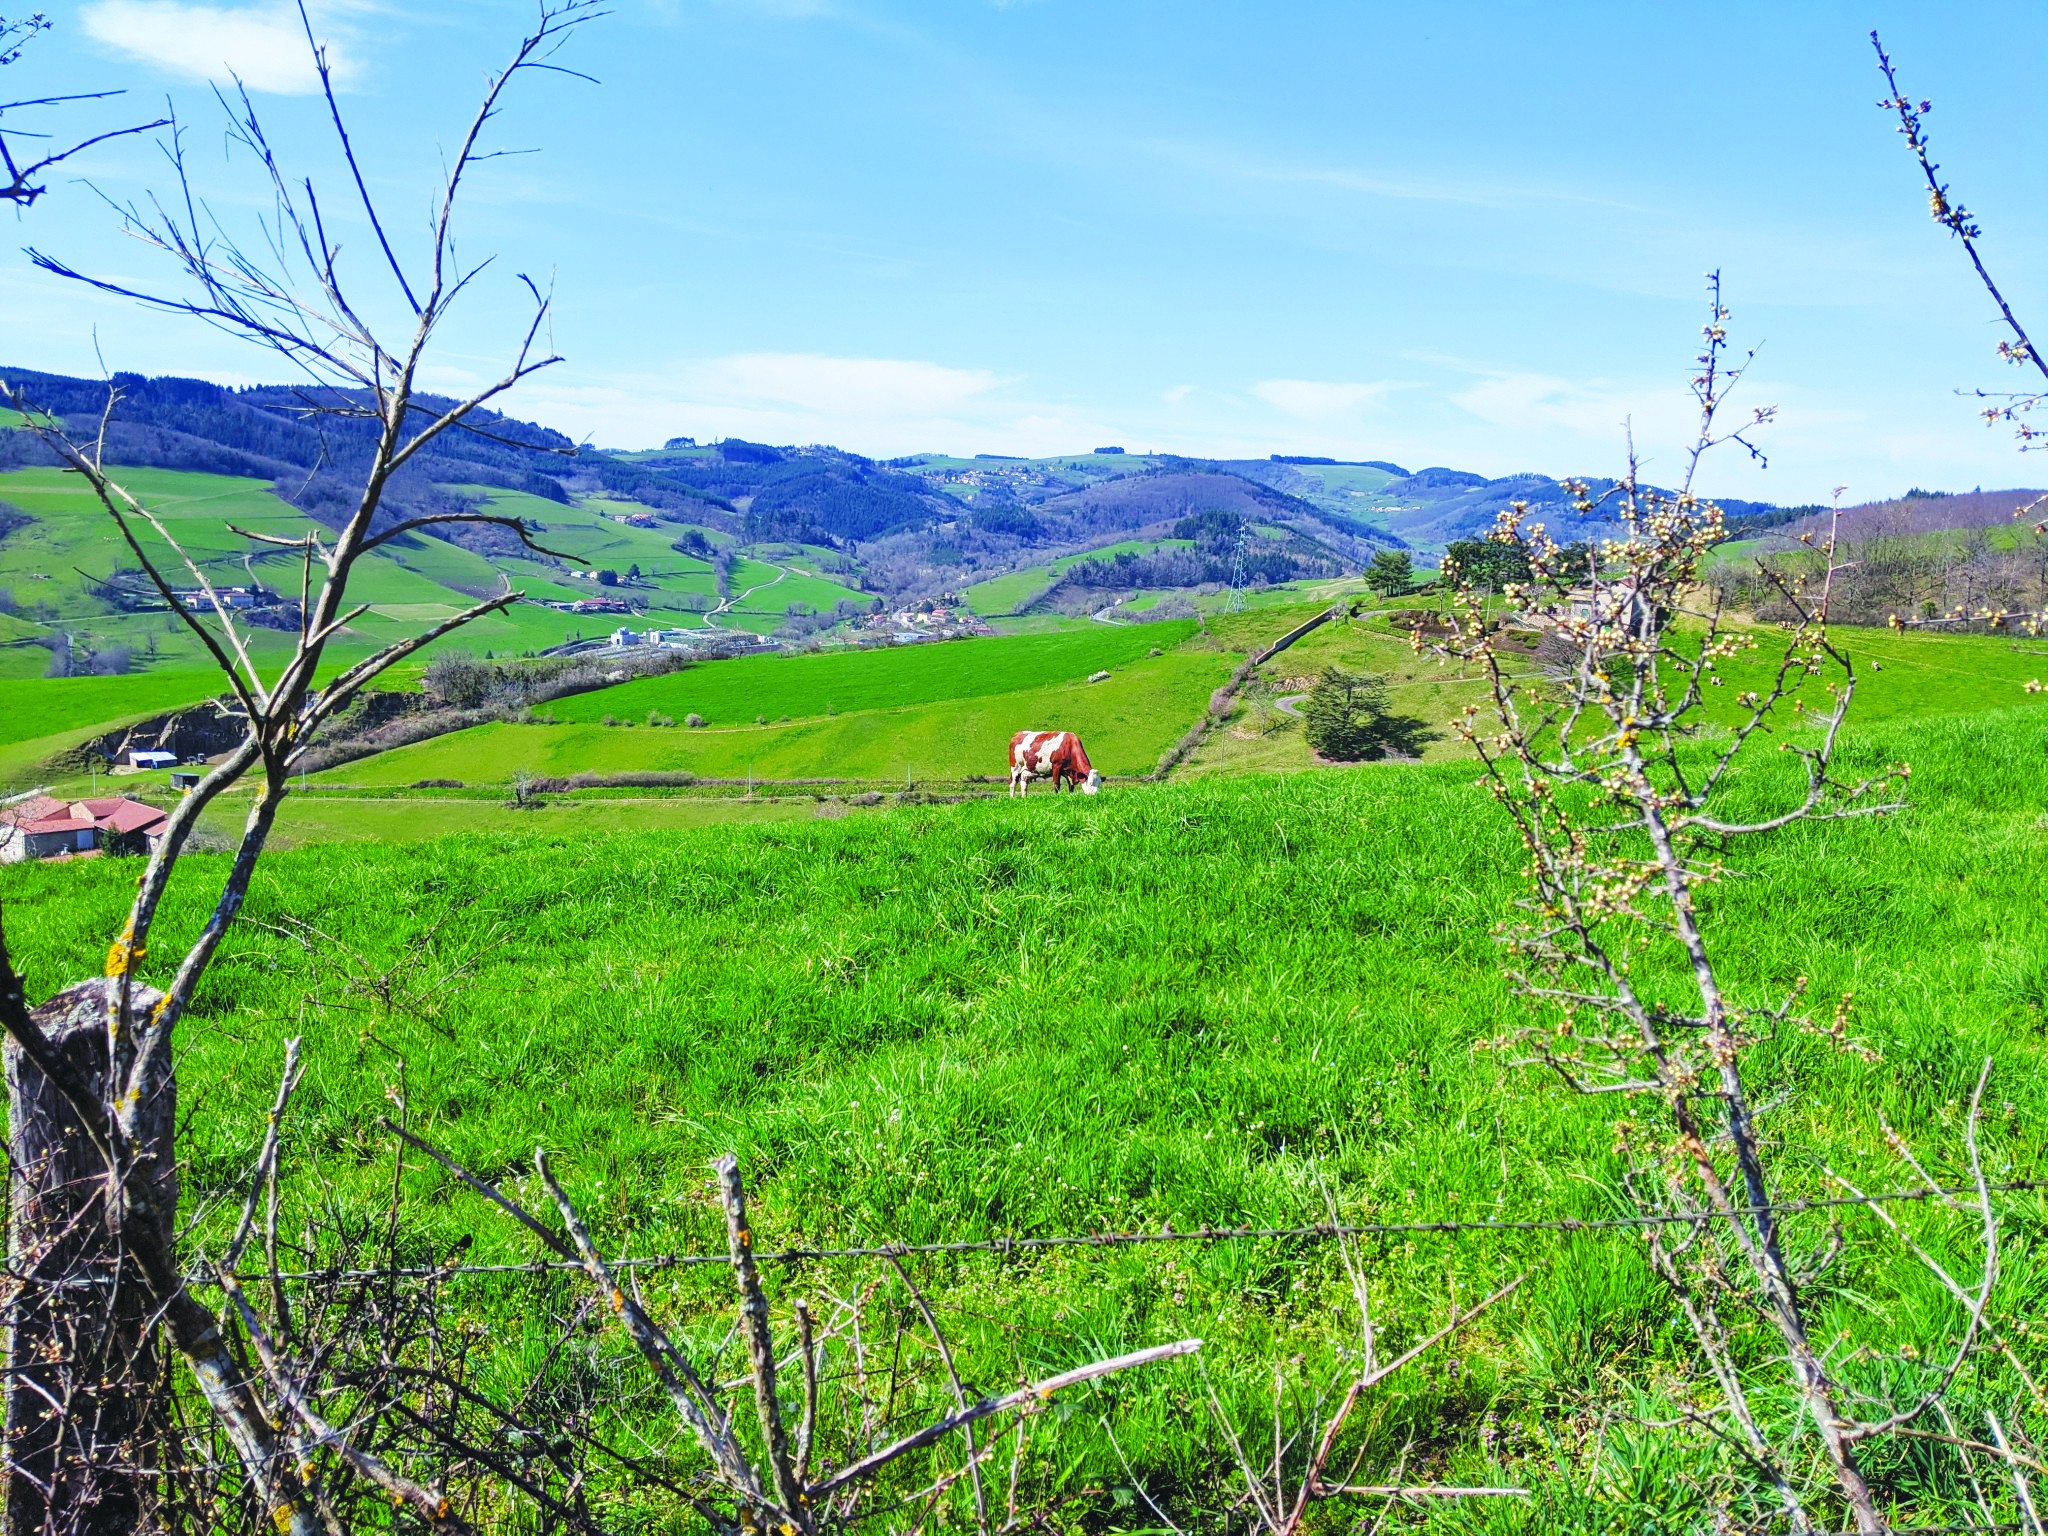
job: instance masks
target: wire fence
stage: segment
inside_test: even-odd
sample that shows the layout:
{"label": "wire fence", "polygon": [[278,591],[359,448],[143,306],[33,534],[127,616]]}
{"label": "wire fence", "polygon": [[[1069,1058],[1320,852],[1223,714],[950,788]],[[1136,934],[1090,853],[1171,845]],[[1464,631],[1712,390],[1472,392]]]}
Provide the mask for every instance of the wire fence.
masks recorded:
{"label": "wire fence", "polygon": [[[753,1253],[753,1262],[763,1265],[846,1259],[882,1259],[986,1253],[999,1255],[1083,1248],[1111,1249],[1170,1244],[1201,1244],[1240,1241],[1301,1241],[1548,1232],[1574,1234],[1706,1225],[1739,1219],[1980,1196],[1978,1186],[1943,1186],[1733,1206],[1718,1210],[1645,1213],[1599,1218],[1437,1220],[1376,1223],[1329,1222],[1289,1227],[1240,1226],[1066,1234],[854,1246],[797,1247]],[[524,1275],[583,1271],[582,1264],[564,1259],[521,1263],[413,1265],[355,1269],[340,1267],[279,1272],[254,1271],[235,1275],[242,1282],[329,1283],[382,1278],[434,1280],[459,1276]],[[732,1264],[728,1251],[614,1257],[604,1261],[615,1271],[652,1271]],[[2031,1178],[1986,1184],[1983,1194],[2036,1193],[2048,1188],[2048,1179]],[[193,1275],[194,1284],[218,1285],[211,1273]]]}

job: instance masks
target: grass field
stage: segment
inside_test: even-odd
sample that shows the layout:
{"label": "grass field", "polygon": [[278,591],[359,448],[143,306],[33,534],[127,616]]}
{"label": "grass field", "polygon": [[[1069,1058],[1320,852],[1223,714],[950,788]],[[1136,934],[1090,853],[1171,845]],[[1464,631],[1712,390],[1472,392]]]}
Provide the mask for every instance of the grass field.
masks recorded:
{"label": "grass field", "polygon": [[[1423,754],[1428,762],[1467,755],[1448,728],[1467,704],[1484,704],[1488,685],[1479,671],[1414,653],[1408,633],[1382,618],[1329,624],[1305,638],[1269,664],[1226,727],[1213,732],[1189,761],[1187,772],[1210,773],[1293,771],[1314,765],[1299,720],[1276,707],[1275,700],[1303,691],[1323,668],[1333,665],[1386,678],[1395,711],[1422,719],[1438,733]],[[1987,636],[1955,636],[1839,626],[1833,633],[1860,669],[1851,727],[1857,731],[1879,722],[2007,708],[2048,713],[2048,700],[2026,694],[2024,685],[2045,671],[2030,642]],[[1773,631],[1762,631],[1758,650],[1722,666],[1725,686],[1708,694],[1704,717],[1726,725],[1738,718],[1735,697],[1746,688],[1764,686],[1776,655]]]}
{"label": "grass field", "polygon": [[[713,567],[672,548],[681,526],[633,527],[618,518],[647,508],[598,498],[567,505],[525,493],[483,486],[455,486],[494,514],[524,517],[569,565],[523,556],[492,558],[422,534],[399,539],[360,562],[351,585],[351,599],[372,605],[342,637],[354,655],[401,638],[511,584],[535,600],[476,621],[443,644],[451,648],[521,654],[606,632],[616,622],[550,610],[540,603],[592,597],[609,589],[638,609],[638,623],[699,628],[702,610],[719,602]],[[0,583],[28,615],[0,633],[0,679],[38,676],[49,657],[30,635],[60,627],[95,647],[130,646],[144,667],[189,667],[205,659],[197,642],[163,612],[119,613],[86,592],[83,578],[100,578],[136,562],[111,536],[111,524],[80,480],[52,468],[0,472],[0,496],[36,519],[0,544]],[[292,554],[253,546],[230,531],[229,524],[276,536],[295,536],[308,524],[262,480],[167,470],[121,469],[118,478],[154,511],[210,577],[224,584],[243,584],[253,575],[277,591],[296,591],[299,573]],[[734,591],[759,586],[721,623],[767,633],[783,624],[793,603],[826,612],[842,600],[867,601],[859,591],[818,572],[820,552],[798,550],[792,570],[742,557],[735,567]],[[604,589],[593,573],[604,568],[626,574],[637,565],[642,577],[630,586]],[[264,658],[284,655],[286,638],[258,631],[251,642]],[[175,566],[167,545],[146,537],[152,555]]]}
{"label": "grass field", "polygon": [[1054,583],[1061,574],[1083,560],[1110,559],[1120,553],[1146,554],[1162,549],[1191,547],[1191,541],[1167,539],[1163,540],[1125,540],[983,581],[964,589],[961,595],[973,613],[986,617],[1014,614]]}
{"label": "grass field", "polygon": [[[160,713],[183,708],[228,692],[218,671],[195,667],[175,670],[139,671],[125,676],[19,680],[0,678],[0,793],[49,780],[41,765],[89,738]],[[361,654],[361,647],[334,647],[323,662],[322,676],[329,676]],[[416,686],[418,664],[394,669],[379,681],[381,686]],[[252,644],[260,665],[283,659],[282,650]],[[252,638],[285,638],[259,629]]]}
{"label": "grass field", "polygon": [[334,768],[321,777],[328,782],[383,787],[436,778],[503,785],[521,770],[539,773],[682,771],[718,778],[958,779],[972,775],[1006,776],[1009,739],[1020,729],[1073,729],[1083,736],[1092,760],[1106,775],[1146,774],[1197,717],[1238,658],[1220,649],[1185,649],[1129,662],[1101,685],[1073,680],[999,693],[966,694],[896,709],[870,709],[764,725],[654,728],[643,724],[502,724],[482,726]]}
{"label": "grass field", "polygon": [[1381,492],[1395,477],[1385,470],[1359,465],[1294,465],[1295,469],[1304,475],[1321,482],[1327,491],[1339,494],[1355,492],[1369,496]]}
{"label": "grass field", "polygon": [[[1238,594],[1244,608],[1262,610],[1311,603],[1325,606],[1343,597],[1363,594],[1367,591],[1362,580],[1354,578],[1304,579],[1262,587],[1242,589]],[[1207,615],[1223,614],[1230,606],[1230,591],[1192,592],[1159,589],[1139,592],[1119,605],[1119,611],[1140,614],[1151,611],[1167,598],[1177,596],[1189,599],[1197,611]]]}
{"label": "grass field", "polygon": [[[262,1130],[283,1037],[304,1033],[310,1070],[291,1124],[292,1201],[379,1210],[390,1160],[372,1124],[404,1082],[413,1123],[487,1174],[525,1188],[535,1139],[550,1147],[607,1246],[645,1253],[722,1245],[704,1163],[733,1148],[756,1180],[755,1225],[763,1245],[1317,1222],[1329,1196],[1353,1220],[1607,1215],[1619,1206],[1610,1112],[1473,1045],[1525,1013],[1503,983],[1492,933],[1517,894],[1515,841],[1465,764],[1207,780],[1056,800],[900,810],[848,821],[613,834],[556,811],[432,845],[311,847],[270,860],[183,1036],[183,1091],[197,1108],[183,1172],[187,1204],[229,1221]],[[2048,846],[2044,716],[2016,711],[1875,725],[1852,748],[1858,762],[1912,761],[1909,815],[1800,827],[1753,848],[1753,878],[1717,887],[1711,915],[1742,997],[1774,997],[1800,975],[1821,999],[1855,989],[1854,1033],[1883,1056],[1871,1065],[1792,1031],[1759,1051],[1759,1088],[1789,1194],[1831,1194],[1822,1163],[1875,1188],[1903,1179],[1878,1132],[1879,1113],[1951,1171],[1962,1100],[1987,1054],[1997,1062],[1987,1149],[1994,1177],[2040,1173],[2047,1148],[2048,916],[2035,889]],[[1689,1533],[1712,1525],[1711,1484],[1657,1453],[1675,1432],[1642,1428],[1696,1401],[1671,1311],[1630,1235],[1394,1237],[1362,1247],[1386,1352],[1416,1341],[1429,1319],[1526,1271],[1524,1290],[1429,1364],[1407,1373],[1363,1432],[1374,1460],[1463,1483],[1527,1486],[1534,1497],[1413,1512],[1442,1531]],[[1274,1361],[1356,1349],[1342,1272],[1327,1246],[1255,1243],[913,1260],[977,1389],[1103,1352],[1200,1335],[1209,1382],[1250,1428],[1271,1399]],[[1156,1529],[1131,1487],[1134,1474],[1191,1529],[1216,1529],[1224,1450],[1201,1416],[1198,1378],[1172,1366],[1081,1399],[1034,1430],[1033,1491],[1064,1491],[1076,1529]],[[1867,1218],[1848,1217],[1843,1258],[1810,1288],[1836,1371],[1865,1382],[1954,1319]],[[133,876],[119,863],[4,872],[11,948],[40,984],[97,972]],[[480,1262],[530,1257],[530,1242],[433,1173],[412,1171],[409,1222],[439,1250],[467,1235]],[[292,917],[347,936],[372,974],[433,932],[391,1008],[350,989],[279,930]],[[2036,1317],[2045,1292],[2038,1197],[2017,1196],[1999,1312]],[[452,1281],[450,1296],[501,1350],[537,1349],[520,1327],[534,1281]],[[1933,1455],[1878,1467],[1885,1493],[1929,1521],[1968,1509]],[[886,1270],[847,1260],[772,1272],[774,1304],[885,1280]],[[151,958],[195,929],[218,859],[183,873]],[[723,1295],[685,1273],[644,1277],[655,1309],[689,1321]],[[563,1365],[615,1380],[617,1342]],[[1826,1217],[1794,1222],[1800,1249],[1826,1242]],[[1781,760],[1767,753],[1744,793],[1765,795]],[[2009,1335],[2038,1366],[2040,1341],[2024,1326]],[[1982,1417],[1972,1375],[1954,1405]]]}
{"label": "grass field", "polygon": [[[815,802],[800,799],[752,801],[645,797],[618,799],[579,796],[573,799],[544,799],[539,810],[523,810],[504,802],[448,798],[372,800],[326,795],[289,797],[279,814],[275,843],[281,850],[311,843],[415,844],[458,834],[530,835],[541,826],[552,832],[565,825],[583,837],[780,822],[814,815]],[[210,810],[201,826],[224,839],[238,833],[247,809],[246,797],[232,796]]]}
{"label": "grass field", "polygon": [[[1981,527],[1936,529],[1919,532],[1877,535],[1889,553],[1927,559],[1962,555],[1981,539],[1983,547],[2001,551],[2040,551],[2045,536],[2035,532],[2031,521],[1995,523]],[[1793,563],[1818,559],[1812,549],[1784,530],[1768,530],[1754,537],[1730,541],[1714,547],[1705,567],[1709,573],[1734,567],[1752,571],[1757,560],[1772,557],[1797,557]],[[1860,537],[1871,537],[1859,518],[1845,517],[1842,531],[1846,548],[1855,549]],[[2033,493],[2014,492],[2015,502]]]}
{"label": "grass field", "polygon": [[196,703],[223,691],[219,673],[196,669],[136,674],[128,677],[94,677],[0,682],[0,793],[14,786],[48,756],[74,743],[80,736],[163,711]]}
{"label": "grass field", "polygon": [[1135,632],[1099,626],[1064,634],[1009,640],[971,640],[883,649],[740,658],[562,699],[549,708],[561,720],[590,724],[608,715],[635,720],[656,709],[680,719],[694,711],[714,725],[742,725],[763,714],[771,721],[840,712],[896,708],[1068,682],[1142,658],[1153,648],[1172,649],[1194,634],[1193,623],[1164,623]]}
{"label": "grass field", "polygon": [[[486,1173],[526,1186],[536,1139],[553,1151],[609,1248],[715,1250],[722,1240],[703,1165],[732,1148],[751,1171],[764,1244],[832,1244],[1322,1221],[1330,1207],[1364,1221],[1602,1216],[1621,1210],[1611,1105],[1576,1098],[1477,1044],[1535,1016],[1502,979],[1495,928],[1514,913],[1519,846],[1446,733],[1422,763],[1319,770],[1273,700],[1329,664],[1387,674],[1399,705],[1440,727],[1481,691],[1379,617],[1326,625],[1284,655],[1175,783],[1111,785],[1104,795],[862,811],[790,800],[556,794],[537,812],[461,795],[372,796],[426,778],[500,787],[516,774],[680,770],[712,778],[999,779],[1009,734],[1028,725],[1078,728],[1106,773],[1146,773],[1244,654],[1327,604],[1341,583],[1272,590],[1203,624],[1084,625],[1003,640],[723,662],[555,702],[553,724],[486,725],[338,768],[312,782],[346,788],[288,800],[245,914],[181,1031],[185,1200],[202,1244],[233,1216],[287,1035],[304,1034],[310,1071],[291,1128],[292,1205],[357,1219],[380,1208],[391,1165],[373,1120],[402,1092],[414,1122]],[[1852,769],[1912,762],[1907,815],[1797,827],[1746,849],[1707,907],[1739,998],[1761,1002],[1808,977],[1820,1017],[1849,989],[1868,1062],[1791,1029],[1757,1049],[1758,1094],[1787,1195],[1830,1195],[1829,1170],[1873,1188],[1904,1183],[1878,1115],[1955,1174],[1961,1105],[1984,1057],[1994,1059],[1991,1176],[2035,1178],[2048,1169],[2047,703],[2022,689],[2048,669],[2024,641],[1843,629],[1863,677],[1845,752]],[[1375,1467],[1532,1491],[1528,1502],[1439,1503],[1414,1523],[1459,1536],[1587,1530],[1626,1536],[1692,1536],[1718,1518],[1713,1481],[1662,1449],[1703,1396],[1683,1330],[1630,1235],[1397,1235],[1361,1248],[1388,1349],[1413,1343],[1446,1306],[1528,1273],[1519,1295],[1402,1383],[1361,1433]],[[1212,1387],[1251,1426],[1271,1399],[1275,1361],[1334,1362],[1357,1347],[1343,1272],[1327,1246],[1241,1242],[917,1260],[976,1390],[1107,1352],[1198,1334]],[[1028,1476],[1075,1530],[1158,1531],[1137,1482],[1192,1531],[1220,1529],[1226,1457],[1191,1369],[1173,1366],[1043,1415]],[[1833,1370],[1869,1386],[1951,1329],[1954,1310],[1864,1215],[1848,1215],[1841,1260],[1810,1283]],[[0,868],[10,950],[38,992],[99,971],[137,865]],[[0,682],[0,784],[89,730],[215,693],[212,674],[168,667],[130,677]],[[2048,1202],[2015,1196],[1997,1310],[2013,1346],[2042,1368]],[[560,1282],[477,1276],[448,1289],[489,1363],[539,1358],[528,1318]],[[526,1240],[438,1178],[410,1173],[409,1236],[437,1252],[466,1237],[483,1263],[531,1257]],[[371,578],[377,628],[425,621],[466,569],[461,550],[401,550]],[[1881,1458],[1885,1496],[1923,1525],[1970,1514],[1952,1459]],[[591,1335],[550,1369],[607,1399],[629,1437],[667,1433],[618,1383],[620,1352]],[[150,966],[193,931],[224,860],[207,854],[182,869]],[[856,1260],[774,1272],[776,1305],[889,1280]],[[715,1342],[711,1280],[649,1271],[655,1306]],[[1751,805],[1783,790],[1786,762],[1766,747],[1737,783]],[[355,953],[314,964],[289,934],[292,918],[342,936]],[[1919,1209],[1904,1218],[1960,1263],[1968,1237]],[[1996,1407],[1973,1363],[1955,1392],[1963,1417]],[[1822,1251],[1830,1217],[1794,1221],[1798,1251]],[[807,559],[762,551],[738,585]],[[1725,667],[1729,696],[1761,675],[1754,657]],[[705,729],[647,726],[649,713],[706,716]],[[206,828],[227,833],[248,801],[235,795]],[[1787,1422],[1765,1369],[1757,1401]]]}

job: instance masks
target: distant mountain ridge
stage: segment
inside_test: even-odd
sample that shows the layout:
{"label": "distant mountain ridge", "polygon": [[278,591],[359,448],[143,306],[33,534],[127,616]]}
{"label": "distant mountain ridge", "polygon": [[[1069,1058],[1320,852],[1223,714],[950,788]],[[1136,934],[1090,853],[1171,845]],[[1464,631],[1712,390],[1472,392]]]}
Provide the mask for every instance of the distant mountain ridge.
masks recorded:
{"label": "distant mountain ridge", "polygon": [[[1494,478],[1439,465],[1412,471],[1390,460],[1276,454],[1264,459],[1220,459],[1113,451],[1038,458],[920,454],[879,461],[840,448],[672,438],[662,449],[622,452],[579,447],[560,432],[503,414],[479,411],[472,431],[449,432],[400,473],[390,492],[388,517],[447,508],[454,486],[513,489],[558,502],[593,495],[639,503],[662,521],[705,525],[749,540],[805,543],[873,557],[903,574],[941,575],[950,559],[977,565],[1117,537],[1205,512],[1224,511],[1282,526],[1361,564],[1379,547],[1434,549],[1482,532],[1516,499],[1559,527],[1574,516],[1555,476],[1528,473]],[[117,374],[122,399],[108,435],[114,463],[261,476],[314,518],[332,523],[347,513],[375,420],[318,414],[318,408],[360,402],[309,386],[228,387],[197,379]],[[2,376],[80,432],[94,430],[106,398],[106,382],[12,368]],[[50,462],[50,455],[29,432],[0,432],[0,469]],[[1732,519],[1770,516],[1767,503],[1724,502]],[[442,409],[453,402],[421,396],[422,409]]]}

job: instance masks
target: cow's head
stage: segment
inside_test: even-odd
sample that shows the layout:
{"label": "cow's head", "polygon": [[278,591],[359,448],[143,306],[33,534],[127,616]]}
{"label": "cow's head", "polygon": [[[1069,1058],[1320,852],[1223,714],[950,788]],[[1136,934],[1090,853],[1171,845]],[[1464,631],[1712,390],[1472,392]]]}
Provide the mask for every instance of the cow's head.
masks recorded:
{"label": "cow's head", "polygon": [[1102,783],[1102,777],[1099,771],[1091,768],[1081,787],[1083,794],[1092,795],[1099,793]]}

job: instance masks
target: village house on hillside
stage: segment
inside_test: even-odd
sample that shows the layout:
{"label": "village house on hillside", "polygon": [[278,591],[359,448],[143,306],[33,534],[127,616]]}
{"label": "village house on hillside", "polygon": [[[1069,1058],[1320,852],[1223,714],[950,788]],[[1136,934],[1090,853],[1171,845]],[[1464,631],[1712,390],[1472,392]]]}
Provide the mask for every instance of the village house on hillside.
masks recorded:
{"label": "village house on hillside", "polygon": [[1618,627],[1635,639],[1653,638],[1669,620],[1669,614],[1661,611],[1639,594],[1637,582],[1632,577],[1604,583],[1581,583],[1570,588],[1559,603],[1523,616],[1518,622],[1524,627],[1540,630],[1564,630],[1576,637],[1585,626]]}
{"label": "village house on hillside", "polygon": [[958,595],[949,593],[937,598],[926,599],[894,612],[877,612],[857,622],[856,630],[889,643],[909,644],[924,640],[991,636],[997,632],[972,612]]}
{"label": "village house on hillside", "polygon": [[176,595],[181,604],[192,609],[210,609],[214,598],[227,609],[242,610],[259,608],[274,605],[278,600],[276,595],[261,586],[214,587],[211,597],[203,588],[179,591]]}
{"label": "village house on hillside", "polygon": [[166,812],[141,802],[122,798],[99,798],[64,801],[41,795],[0,807],[0,864],[37,859],[91,857],[101,853],[138,854],[153,852],[168,822]]}

